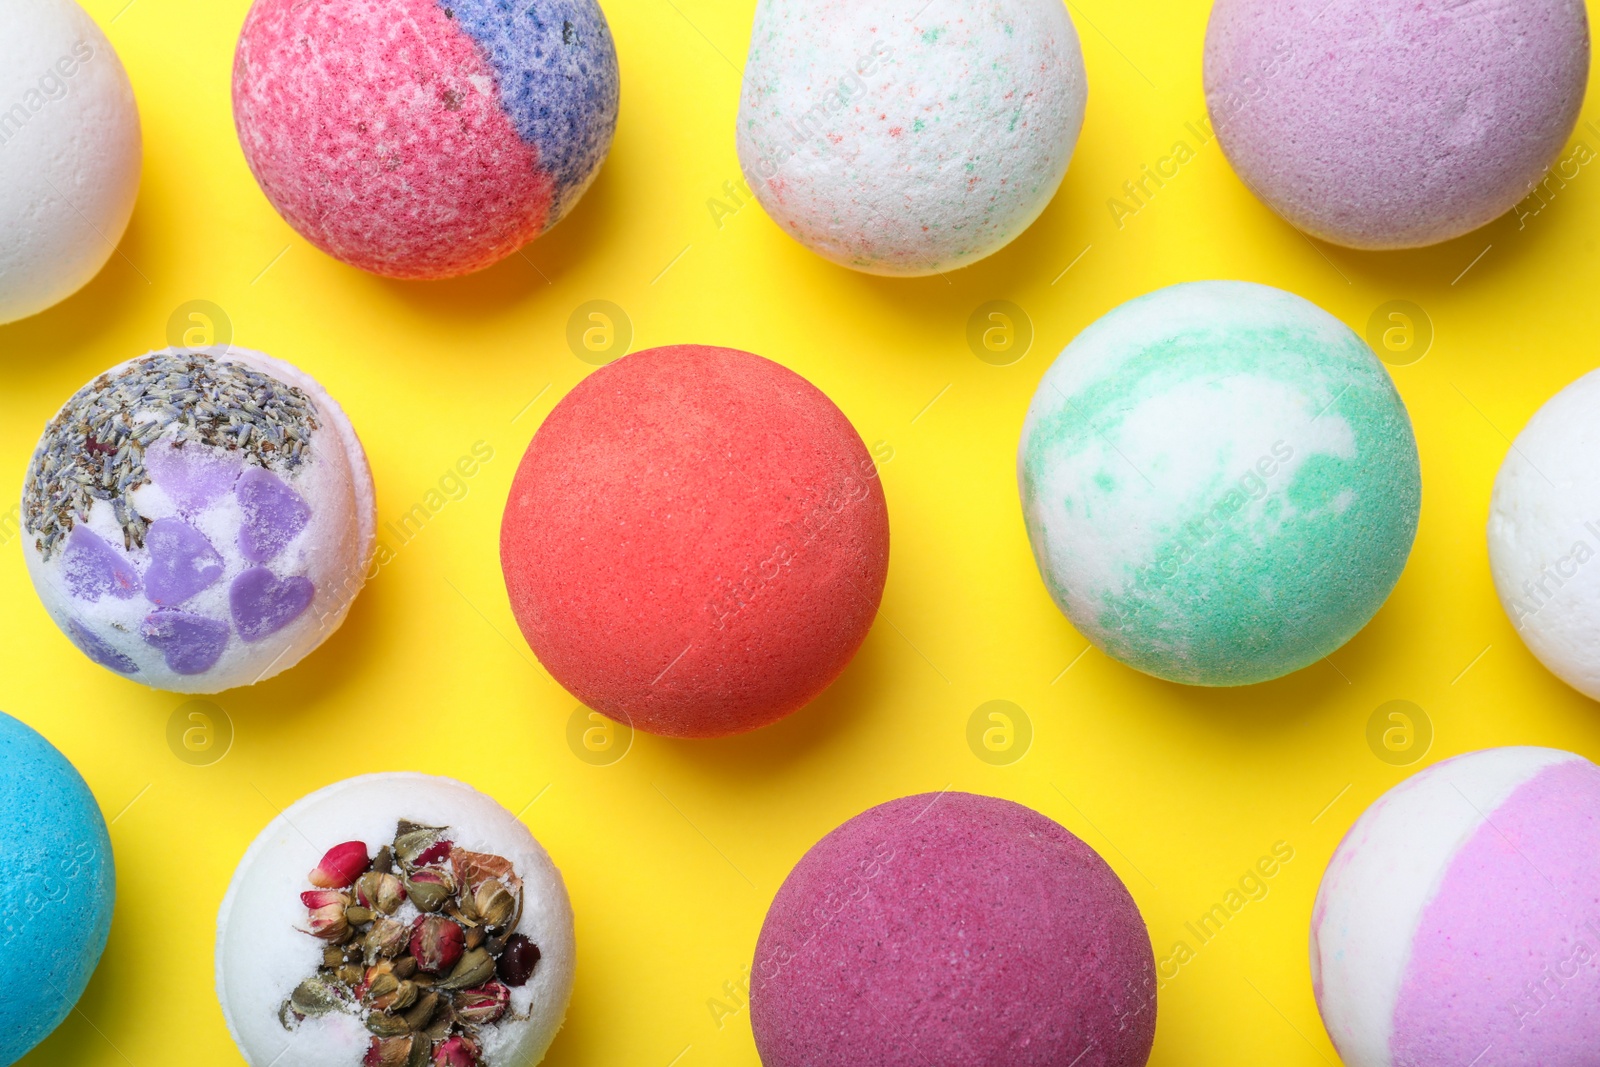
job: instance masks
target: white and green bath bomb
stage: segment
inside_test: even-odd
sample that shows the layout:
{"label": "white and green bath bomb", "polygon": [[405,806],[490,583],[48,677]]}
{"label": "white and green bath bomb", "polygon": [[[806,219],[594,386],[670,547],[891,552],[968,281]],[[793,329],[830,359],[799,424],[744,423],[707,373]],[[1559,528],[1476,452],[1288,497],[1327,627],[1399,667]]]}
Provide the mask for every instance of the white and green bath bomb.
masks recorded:
{"label": "white and green bath bomb", "polygon": [[1077,628],[1108,655],[1159,678],[1195,685],[1226,686],[1263,682],[1306,667],[1344,644],[1370,620],[1395,586],[1413,544],[1421,501],[1418,455],[1408,414],[1387,373],[1364,342],[1332,316],[1296,295],[1248,282],[1202,282],[1167,288],[1126,303],[1087,328],[1046,372],[1025,420],[1017,464],[1024,515],[1037,563],[1054,600]]}

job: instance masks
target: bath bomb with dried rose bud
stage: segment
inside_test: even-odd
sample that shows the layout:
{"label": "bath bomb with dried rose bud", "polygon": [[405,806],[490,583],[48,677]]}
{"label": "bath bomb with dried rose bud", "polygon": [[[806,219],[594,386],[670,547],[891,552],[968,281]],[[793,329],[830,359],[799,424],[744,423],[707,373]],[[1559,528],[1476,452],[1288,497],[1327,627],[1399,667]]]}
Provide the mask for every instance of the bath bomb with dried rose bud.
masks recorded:
{"label": "bath bomb with dried rose bud", "polygon": [[1118,876],[1092,849],[1063,827],[1029,808],[998,798],[948,792],[902,798],[870,809],[836,828],[808,851],[782,884],[761,929],[751,973],[750,1022],[763,1067],[1057,1067],[1090,1063],[1105,1067],[1144,1067],[1151,1050],[1156,1024],[1156,969],[1149,935],[1137,906]]}
{"label": "bath bomb with dried rose bud", "polygon": [[565,1016],[573,985],[575,954],[573,913],[560,872],[523,824],[491,798],[455,780],[412,773],[389,773],[350,778],[320,790],[291,805],[258,836],[240,862],[220,909],[216,947],[216,989],[230,1033],[250,1067],[292,1062],[298,1067],[530,1067],[542,1060]]}
{"label": "bath bomb with dried rose bud", "polygon": [[804,246],[834,262],[873,274],[916,276],[956,269],[996,252],[1028,228],[1047,206],[1062,181],[1082,126],[1088,88],[1076,31],[1061,0],[992,0],[954,5],[933,4],[890,17],[877,5],[839,0],[759,0],[738,115],[737,146],[746,181],[771,217]]}
{"label": "bath bomb with dried rose bud", "polygon": [[873,459],[845,415],[815,386],[781,365],[744,351],[682,344],[631,354],[594,372],[558,403],[534,437],[515,475],[501,530],[501,557],[512,609],[527,640],[550,674],[588,707],[650,733],[689,737],[724,736],[771,724],[814,699],[843,671],[870,630],[885,585],[889,545],[888,515]]}
{"label": "bath bomb with dried rose bud", "polygon": [[368,0],[255,0],[242,30],[233,71],[234,114],[245,158],[267,198],[292,227],[321,250],[363,270],[398,278],[444,278],[487,268],[551,228],[570,211],[594,179],[609,150],[618,115],[618,66],[609,26],[596,0],[389,0],[380,4]]}
{"label": "bath bomb with dried rose bud", "polygon": [[1024,516],[1038,565],[1053,598],[1080,633],[1112,657],[1159,678],[1196,685],[1229,686],[1267,681],[1314,663],[1347,642],[1380,609],[1402,572],[1414,539],[1420,507],[1419,459],[1408,414],[1389,376],[1367,345],[1346,326],[1298,295],[1241,282],[1202,282],[1170,287],[1126,303],[1084,330],[1045,373],[1024,423],[1017,465]]}
{"label": "bath bomb with dried rose bud", "polygon": [[1553,674],[1592,699],[1600,699],[1600,565],[1592,562],[1600,552],[1600,478],[1593,459],[1600,454],[1600,370],[1567,385],[1534,414],[1507,453],[1494,484],[1487,531],[1490,568],[1502,606],[1527,647]]}
{"label": "bath bomb with dried rose bud", "polygon": [[6,5],[0,44],[0,235],[0,325],[30,316],[61,302],[87,284],[110,259],[131,218],[140,182],[142,143],[140,118],[130,81],[111,43],[91,17],[74,0],[27,0]]}
{"label": "bath bomb with dried rose bud", "polygon": [[1469,1064],[1541,1067],[1593,1064],[1600,1041],[1600,1015],[1593,992],[1600,981],[1600,917],[1594,889],[1600,881],[1600,769],[1580,755],[1546,748],[1510,747],[1475,752],[1442,762],[1400,783],[1372,804],[1349,831],[1328,865],[1314,906],[1311,934],[1312,984],[1327,1032],[1347,1067],[1464,1067]]}
{"label": "bath bomb with dried rose bud", "polygon": [[113,367],[74,394],[46,427],[28,469],[22,500],[24,555],[37,592],[52,619],[84,654],[99,665],[156,688],[189,693],[212,693],[262,680],[293,666],[339,627],[364,580],[376,537],[373,483],[360,442],[340,406],[310,376],[283,361],[239,348],[164,349]]}
{"label": "bath bomb with dried rose bud", "polygon": [[0,872],[0,968],[13,978],[0,998],[0,1063],[14,1064],[60,1025],[80,998],[106,946],[112,922],[116,883],[112,850],[105,822],[92,793],[74,766],[42,736],[18,720],[0,712],[0,821],[5,827],[5,857]]}
{"label": "bath bomb with dried rose bud", "polygon": [[1589,33],[1584,0],[1475,0],[1351,0],[1217,0],[1212,9],[1205,50],[1204,77],[1210,114],[1221,146],[1244,183],[1276,212],[1298,228],[1336,244],[1363,249],[1411,248],[1443,242],[1489,223],[1528,195],[1558,158],[1578,119],[1589,72]]}

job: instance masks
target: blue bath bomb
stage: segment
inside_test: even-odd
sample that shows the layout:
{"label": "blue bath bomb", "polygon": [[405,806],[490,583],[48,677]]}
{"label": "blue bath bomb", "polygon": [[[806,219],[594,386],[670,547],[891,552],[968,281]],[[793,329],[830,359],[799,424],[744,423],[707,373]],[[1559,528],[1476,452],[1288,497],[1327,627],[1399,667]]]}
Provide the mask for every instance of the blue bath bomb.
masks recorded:
{"label": "blue bath bomb", "polygon": [[1085,330],[1047,371],[1028,412],[1019,452],[1019,480],[1025,519],[1037,562],[1051,595],[1079,631],[1111,657],[1160,678],[1196,685],[1233,686],[1270,680],[1311,664],[1343,645],[1375,615],[1399,578],[1414,540],[1420,505],[1419,459],[1408,414],[1385,369],[1358,335],[1315,305],[1275,288],[1239,282],[1202,282],[1166,288],[1122,305]]}
{"label": "blue bath bomb", "polygon": [[14,1064],[61,1024],[80,998],[104,950],[110,932],[115,894],[114,862],[106,824],[88,786],[71,763],[42,736],[18,720],[0,712],[0,820],[5,829],[5,863],[0,866],[0,973],[10,977],[0,990],[0,1064]]}

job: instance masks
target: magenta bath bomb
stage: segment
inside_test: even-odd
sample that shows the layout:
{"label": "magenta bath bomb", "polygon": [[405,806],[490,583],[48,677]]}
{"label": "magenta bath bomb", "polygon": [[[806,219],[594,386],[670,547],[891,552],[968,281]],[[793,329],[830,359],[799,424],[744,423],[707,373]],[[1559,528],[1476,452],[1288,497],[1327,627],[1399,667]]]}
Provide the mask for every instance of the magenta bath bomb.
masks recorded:
{"label": "magenta bath bomb", "polygon": [[312,377],[282,361],[241,348],[164,349],[115,366],[77,391],[48,423],[28,468],[22,498],[24,554],[36,590],[51,617],[71,641],[93,662],[149,686],[178,692],[211,693],[260,681],[293,666],[337,629],[364,583],[375,540],[374,488],[363,449],[343,410]]}
{"label": "magenta bath bomb", "polygon": [[289,224],[320,249],[363,270],[399,278],[443,278],[487,268],[551,228],[573,207],[595,177],[610,148],[618,113],[618,66],[609,26],[595,0],[256,0],[247,17],[236,53],[233,83],[234,114],[243,152],[263,192]]}
{"label": "magenta bath bomb", "polygon": [[1353,826],[1329,863],[1315,904],[1311,935],[1311,964],[1315,993],[1328,1033],[1348,1067],[1579,1067],[1596,1063],[1600,1034],[1600,769],[1580,756],[1548,748],[1514,747],[1479,751],[1443,762],[1404,781],[1376,801]]}
{"label": "magenta bath bomb", "polygon": [[1063,827],[1029,808],[997,798],[948,792],[900,798],[860,814],[825,836],[798,863],[779,890],[762,928],[752,969],[751,1022],[763,1067],[1143,1067],[1150,1054],[1156,1022],[1155,966],[1147,928],[1124,884],[1095,852]]}
{"label": "magenta bath bomb", "polygon": [[1543,177],[1575,127],[1589,69],[1589,32],[1583,0],[1216,0],[1205,48],[1204,78],[1211,118],[1224,151],[1242,180],[1276,212],[1301,230],[1336,244],[1363,249],[1394,249],[1431,245],[1474,230],[1513,208]]}

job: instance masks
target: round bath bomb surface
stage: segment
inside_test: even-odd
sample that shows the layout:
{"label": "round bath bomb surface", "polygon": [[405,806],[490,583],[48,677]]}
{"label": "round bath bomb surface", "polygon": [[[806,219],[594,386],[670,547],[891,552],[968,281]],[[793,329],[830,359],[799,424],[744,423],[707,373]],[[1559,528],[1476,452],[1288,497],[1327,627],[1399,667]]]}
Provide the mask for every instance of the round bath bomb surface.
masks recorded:
{"label": "round bath bomb surface", "polygon": [[1456,757],[1403,781],[1373,804],[1348,832],[1323,877],[1312,919],[1311,958],[1315,992],[1327,1031],[1347,1067],[1462,1067],[1473,1062],[1498,1067],[1574,1067],[1592,1063],[1600,1043],[1600,1012],[1592,992],[1600,980],[1600,769],[1578,755],[1544,748],[1499,748]]}
{"label": "round bath bomb surface", "polygon": [[541,1061],[565,1017],[574,979],[574,918],[561,874],[525,826],[491,798],[451,779],[411,773],[386,773],[345,779],[299,800],[268,825],[241,859],[220,909],[216,946],[216,990],[230,1032],[250,1067],[288,1063],[305,1067],[528,1067]]}
{"label": "round bath bomb surface", "polygon": [[130,220],[139,185],[143,152],[140,119],[130,81],[114,49],[96,23],[73,0],[18,0],[6,5],[4,33],[0,38],[0,121],[0,324],[31,316],[67,298],[89,282],[111,257]]}
{"label": "round bath bomb surface", "polygon": [[1155,963],[1145,923],[1122,881],[1093,850],[1063,827],[1029,808],[996,798],[948,792],[901,798],[866,811],[829,833],[802,858],[781,886],[763,924],[752,969],[750,1004],[752,1027],[763,1067],[1067,1067],[1143,1067],[1150,1054],[1156,1023]]}
{"label": "round bath bomb surface", "polygon": [[113,367],[74,394],[47,426],[27,471],[22,504],[25,559],[42,604],[69,639],[94,662],[152,687],[186,693],[210,693],[263,680],[293,666],[337,629],[363,584],[376,539],[373,483],[360,442],[339,405],[307,374],[280,360],[239,348],[165,349]]}
{"label": "round bath bomb surface", "polygon": [[1590,66],[1588,25],[1583,0],[1349,0],[1215,0],[1207,37],[1203,72],[1210,113],[1221,146],[1244,183],[1289,223],[1324,240],[1358,249],[1392,249],[1431,245],[1474,230],[1513,208],[1555,163],[1577,121]]}
{"label": "round bath bomb surface", "polygon": [[737,146],[746,181],[770,216],[804,246],[841,265],[881,275],[926,275],[959,268],[1002,249],[1032,224],[1055,194],[1067,169],[1084,119],[1087,85],[1080,44],[1065,6],[1057,0],[987,0],[950,6],[929,5],[913,17],[887,17],[878,6],[845,0],[759,0],[738,117]]}
{"label": "round bath bomb surface", "polygon": [[1196,685],[1243,685],[1273,679],[1314,662],[1346,643],[1378,611],[1399,578],[1414,539],[1421,501],[1418,456],[1407,411],[1383,367],[1363,341],[1330,315],[1293,294],[1246,282],[1206,282],[1174,286],[1128,302],[1084,330],[1047,371],[1026,416],[1018,462],[1023,511],[1035,556],[1051,596],[1080,632],[1110,656],[1157,677]]}
{"label": "round bath bomb surface", "polygon": [[1590,565],[1600,552],[1600,477],[1593,460],[1600,452],[1600,372],[1590,372],[1555,395],[1531,419],[1508,452],[1494,485],[1488,527],[1490,569],[1503,607],[1527,647],[1551,672],[1592,699],[1600,699],[1600,565]]}
{"label": "round bath bomb surface", "polygon": [[495,0],[256,0],[244,24],[233,69],[234,114],[244,154],[267,198],[294,229],[328,254],[367,271],[398,278],[444,278],[493,265],[553,226],[573,207],[594,178],[610,147],[618,111],[618,68],[610,29],[596,0],[535,0],[511,4]]}
{"label": "round bath bomb surface", "polygon": [[650,733],[699,737],[728,735],[770,724],[814,699],[841,673],[865,638],[881,599],[888,564],[888,516],[873,460],[847,418],[823,393],[797,374],[758,356],[730,349],[683,345],[638,352],[596,371],[557,404],[532,441],[515,476],[501,531],[501,555],[512,608],[530,645],[551,675],[590,708]]}
{"label": "round bath bomb surface", "polygon": [[0,965],[14,978],[0,997],[0,1063],[14,1064],[60,1025],[80,998],[106,946],[112,921],[116,883],[112,849],[105,823],[92,793],[73,765],[41,735],[19,721],[0,712],[0,817],[6,828],[6,858],[0,880]]}

